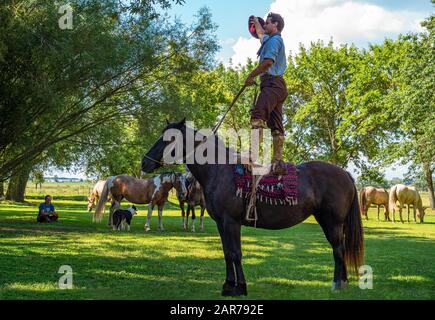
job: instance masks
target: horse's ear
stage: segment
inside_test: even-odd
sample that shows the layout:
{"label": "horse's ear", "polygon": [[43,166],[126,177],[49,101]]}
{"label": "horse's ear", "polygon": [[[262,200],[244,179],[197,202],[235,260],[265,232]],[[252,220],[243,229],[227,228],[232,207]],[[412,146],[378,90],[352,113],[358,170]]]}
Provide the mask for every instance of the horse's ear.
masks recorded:
{"label": "horse's ear", "polygon": [[166,124],[169,125],[170,123],[168,119],[169,118],[164,119],[166,120]]}
{"label": "horse's ear", "polygon": [[186,121],[186,117],[184,118],[183,119],[179,124],[181,125],[185,125]]}

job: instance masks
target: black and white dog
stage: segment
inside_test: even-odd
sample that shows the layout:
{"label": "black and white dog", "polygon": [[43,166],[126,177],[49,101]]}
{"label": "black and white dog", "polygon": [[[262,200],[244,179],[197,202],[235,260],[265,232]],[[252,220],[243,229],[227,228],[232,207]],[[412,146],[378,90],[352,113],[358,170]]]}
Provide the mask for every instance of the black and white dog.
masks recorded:
{"label": "black and white dog", "polygon": [[113,214],[113,230],[124,230],[126,225],[129,232],[130,230],[130,226],[133,215],[137,214],[137,208],[133,205],[134,206],[130,206],[127,210],[119,209],[117,209]]}

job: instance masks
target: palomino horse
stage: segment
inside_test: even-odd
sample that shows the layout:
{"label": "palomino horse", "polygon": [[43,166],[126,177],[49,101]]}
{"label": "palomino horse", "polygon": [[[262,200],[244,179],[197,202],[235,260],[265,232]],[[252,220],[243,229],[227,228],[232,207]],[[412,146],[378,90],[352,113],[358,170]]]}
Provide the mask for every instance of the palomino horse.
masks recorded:
{"label": "palomino horse", "polygon": [[[358,201],[358,194],[352,178],[349,173],[334,165],[319,161],[312,161],[297,165],[298,183],[298,203],[293,206],[282,205],[276,206],[262,202],[257,203],[258,220],[256,222],[256,227],[268,229],[281,229],[290,227],[300,223],[313,214],[323,230],[327,239],[332,246],[335,263],[333,289],[338,289],[347,285],[347,269],[349,265],[357,275],[359,267],[363,265],[364,255],[363,230]],[[215,164],[208,162],[204,164],[198,164],[195,156],[192,161],[188,160],[187,167],[203,188],[207,210],[209,214],[216,223],[222,242],[226,265],[226,280],[223,286],[222,295],[227,296],[247,295],[247,287],[242,266],[241,233],[241,225],[253,227],[255,222],[245,220],[245,208],[243,199],[236,196],[236,187],[234,183],[234,164]],[[172,142],[163,140],[163,135],[154,144],[142,160],[142,172],[150,172],[165,164],[163,157],[166,148]],[[193,129],[187,128],[184,120],[179,123],[168,124],[164,130],[176,131],[182,134],[183,142],[186,142],[186,132]],[[219,146],[223,143],[214,136],[210,136],[216,147],[215,156],[222,150]],[[191,155],[192,150],[186,151],[186,143],[183,143],[183,162]],[[223,148],[227,160],[231,153],[229,149]]]}
{"label": "palomino horse", "polygon": [[124,198],[130,202],[136,204],[149,204],[148,209],[147,221],[144,227],[145,231],[150,231],[150,223],[153,209],[157,204],[158,208],[159,230],[163,232],[162,215],[163,207],[168,198],[169,191],[174,188],[183,194],[188,193],[185,187],[184,176],[180,173],[163,173],[152,178],[146,179],[139,179],[126,175],[113,176],[108,178],[105,185],[101,196],[98,202],[94,216],[97,221],[101,221],[102,213],[102,209],[110,191],[112,198],[112,205],[110,209],[109,221],[109,225],[113,225],[113,213],[115,208],[119,207],[120,203]]}
{"label": "palomino horse", "polygon": [[397,207],[396,202],[399,201],[399,207],[400,220],[403,224],[402,213],[402,209],[405,204],[407,204],[408,220],[408,224],[410,221],[410,211],[409,209],[410,205],[413,205],[414,222],[416,222],[416,208],[419,212],[418,216],[422,224],[424,221],[425,210],[427,207],[422,206],[422,201],[418,191],[414,186],[408,186],[401,184],[397,184],[391,188],[389,197],[390,207],[392,211],[393,219],[393,223],[395,223],[395,210]]}
{"label": "palomino horse", "polygon": [[[89,197],[88,198],[88,203],[87,208],[88,212],[91,212],[93,208],[95,203],[98,203],[99,199],[104,187],[106,180],[99,180],[95,185]],[[110,198],[107,200],[110,201]],[[104,212],[104,207],[103,210]]]}
{"label": "palomino horse", "polygon": [[380,205],[384,205],[384,221],[390,221],[389,214],[389,195],[386,189],[368,186],[364,188],[360,191],[360,206],[362,213],[362,215],[366,217],[366,220],[368,220],[368,210],[372,204],[377,205],[377,218],[379,222]]}
{"label": "palomino horse", "polygon": [[[204,196],[202,188],[197,180],[193,176],[190,172],[185,175],[186,179],[187,196],[183,197],[177,193],[177,196],[182,213],[183,226],[184,230],[188,230],[188,221],[190,210],[192,213],[192,232],[195,232],[195,218],[196,220],[195,211],[195,206],[198,205],[201,207],[200,220],[200,230],[204,232],[204,213],[206,205]],[[184,204],[187,203],[187,213],[184,209]]]}

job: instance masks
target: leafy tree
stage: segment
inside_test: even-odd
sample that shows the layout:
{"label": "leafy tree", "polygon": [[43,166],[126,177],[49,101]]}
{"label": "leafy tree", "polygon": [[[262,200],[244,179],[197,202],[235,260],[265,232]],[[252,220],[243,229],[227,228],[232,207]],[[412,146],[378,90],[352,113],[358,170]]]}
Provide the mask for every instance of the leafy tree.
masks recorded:
{"label": "leafy tree", "polygon": [[300,51],[293,59],[289,59],[289,66],[285,75],[289,91],[289,97],[284,108],[288,121],[286,127],[289,137],[286,144],[286,155],[288,159],[297,162],[313,159],[324,159],[345,168],[351,161],[360,169],[363,164],[362,159],[373,160],[377,154],[377,148],[390,138],[388,131],[391,124],[388,118],[389,113],[382,101],[383,97],[392,85],[390,77],[377,57],[374,49],[368,52],[359,50],[353,46],[345,45],[335,48],[331,40],[327,45],[320,41],[312,44],[309,50],[302,46]]}
{"label": "leafy tree", "polygon": [[[59,30],[56,2],[47,1],[15,1],[0,7],[1,30],[0,93],[4,98],[0,104],[1,119],[0,160],[0,180],[4,180],[38,158],[42,153],[55,144],[102,125],[115,118],[127,118],[142,108],[139,97],[147,97],[150,91],[158,93],[158,82],[169,76],[164,70],[174,73],[180,73],[194,65],[205,65],[216,47],[215,42],[208,34],[214,27],[206,10],[200,13],[197,25],[187,27],[170,23],[155,10],[157,5],[167,8],[172,2],[166,0],[121,2],[117,1],[73,1],[74,15],[74,28],[70,30]],[[148,106],[153,98],[149,98]]]}
{"label": "leafy tree", "polygon": [[44,183],[45,182],[44,175],[43,171],[37,170],[35,170],[32,174],[32,181],[35,185],[36,189],[37,189],[39,183],[40,188],[42,188],[42,183]]}
{"label": "leafy tree", "polygon": [[363,166],[363,171],[359,177],[358,175],[357,182],[357,186],[359,189],[363,187],[370,186],[386,188],[388,187],[388,183],[386,179],[384,174],[376,167],[371,167]]}
{"label": "leafy tree", "polygon": [[414,167],[414,172],[423,172],[429,194],[430,204],[434,209],[434,196],[433,177],[435,166],[435,151],[433,147],[435,139],[435,115],[434,94],[435,80],[434,76],[435,70],[434,53],[434,14],[422,24],[428,31],[417,34],[410,34],[402,37],[398,40],[406,49],[403,55],[405,60],[401,66],[398,80],[398,89],[391,92],[389,98],[397,105],[394,115],[399,123],[398,127],[401,133],[400,143],[394,143],[389,146],[386,162],[392,162],[399,158],[403,163],[412,162]]}
{"label": "leafy tree", "polygon": [[[199,12],[197,22],[191,26],[185,26],[176,21],[172,22],[155,8],[159,5],[165,10],[173,2],[180,3],[184,1],[132,1],[125,3],[117,1],[74,1],[74,27],[71,31],[58,29],[58,9],[55,3],[48,1],[15,1],[0,8],[1,29],[0,36],[0,92],[5,98],[0,104],[1,119],[0,158],[0,181],[12,177],[9,186],[13,190],[23,189],[14,187],[15,181],[27,180],[34,165],[65,167],[79,161],[80,156],[81,136],[117,121],[126,124],[132,119],[139,118],[141,113],[169,113],[173,110],[151,110],[163,93],[159,85],[169,79],[181,80],[196,71],[210,67],[217,44],[211,33],[215,27],[206,8]],[[71,139],[80,143],[71,143]]]}

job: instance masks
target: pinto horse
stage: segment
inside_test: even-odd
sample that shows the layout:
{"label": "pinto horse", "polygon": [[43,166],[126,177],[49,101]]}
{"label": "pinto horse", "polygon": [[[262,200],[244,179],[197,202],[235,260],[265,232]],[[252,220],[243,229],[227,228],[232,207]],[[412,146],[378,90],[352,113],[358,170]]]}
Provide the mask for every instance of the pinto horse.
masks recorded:
{"label": "pinto horse", "polygon": [[146,179],[139,179],[126,175],[121,175],[109,177],[105,184],[94,214],[94,220],[101,221],[102,213],[102,209],[107,199],[109,192],[112,197],[112,205],[110,209],[109,220],[109,226],[113,225],[113,213],[115,209],[119,208],[120,203],[124,198],[130,202],[136,204],[149,204],[148,211],[147,220],[144,227],[145,231],[151,231],[150,224],[153,209],[156,204],[158,208],[159,230],[164,231],[162,220],[162,213],[164,205],[168,198],[169,191],[174,188],[183,194],[188,193],[185,187],[184,176],[180,173],[163,173],[152,178]]}
{"label": "pinto horse", "polygon": [[368,220],[368,210],[372,204],[377,205],[377,218],[379,222],[380,206],[383,205],[384,207],[384,221],[390,221],[389,214],[389,195],[386,189],[368,186],[364,188],[360,191],[360,204],[362,215],[366,217],[366,220]]}
{"label": "pinto horse", "polygon": [[410,205],[413,205],[414,222],[416,222],[416,209],[418,209],[418,216],[420,220],[420,224],[424,222],[424,218],[426,207],[422,205],[422,201],[418,191],[414,186],[408,186],[401,184],[397,184],[391,188],[389,200],[393,218],[393,223],[395,223],[395,211],[397,207],[396,202],[399,201],[399,211],[400,219],[402,223],[404,222],[402,218],[402,208],[405,204],[409,205],[407,207],[408,218],[407,221],[410,222]]}
{"label": "pinto horse", "polygon": [[[187,192],[187,196],[183,196],[177,192],[177,196],[182,213],[183,226],[184,230],[188,230],[188,220],[190,212],[191,210],[192,214],[192,232],[195,232],[195,218],[196,220],[195,211],[195,206],[198,205],[201,207],[200,216],[200,230],[204,232],[204,213],[206,205],[204,196],[202,188],[198,182],[191,173],[187,173],[185,176]],[[185,211],[184,206],[187,202],[187,211]]]}
{"label": "pinto horse", "polygon": [[[356,274],[364,259],[363,230],[358,201],[358,194],[352,178],[349,173],[334,165],[319,161],[311,161],[297,165],[298,185],[298,200],[295,206],[276,206],[262,202],[257,203],[258,220],[255,222],[245,220],[245,208],[243,199],[236,196],[236,187],[234,183],[234,175],[235,164],[215,164],[208,162],[200,165],[194,156],[192,161],[188,160],[187,167],[203,188],[207,211],[216,224],[221,238],[226,265],[226,277],[222,291],[222,296],[234,296],[247,295],[247,287],[242,266],[241,233],[241,225],[275,230],[291,227],[298,224],[313,215],[322,228],[325,235],[332,247],[335,265],[332,289],[338,289],[347,286],[347,268],[351,267]],[[164,153],[171,142],[164,140],[162,135],[142,159],[142,172],[151,172],[164,164]],[[186,132],[193,129],[186,127],[185,120],[180,122],[168,124],[164,130],[176,130],[182,134],[183,142],[186,142]],[[222,146],[217,137],[212,135],[207,139],[214,139],[216,151],[220,151],[218,146]],[[186,150],[186,143],[183,143],[183,159],[184,163],[191,150]],[[224,147],[228,159],[233,152]]]}

